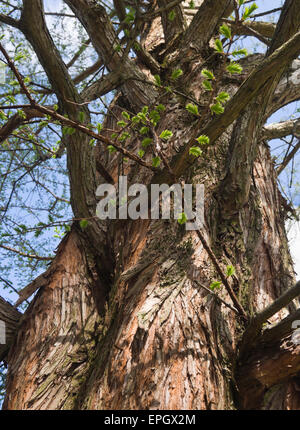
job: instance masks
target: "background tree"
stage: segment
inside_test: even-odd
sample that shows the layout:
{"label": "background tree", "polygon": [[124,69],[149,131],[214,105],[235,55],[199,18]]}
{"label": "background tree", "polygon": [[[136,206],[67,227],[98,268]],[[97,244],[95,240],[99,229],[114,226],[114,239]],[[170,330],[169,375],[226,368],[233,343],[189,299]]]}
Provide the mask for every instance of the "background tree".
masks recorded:
{"label": "background tree", "polygon": [[[279,192],[277,178],[298,151],[299,121],[296,117],[284,122],[266,125],[267,119],[281,107],[299,99],[300,0],[287,0],[279,10],[258,14],[256,3],[241,0],[169,1],[121,1],[65,0],[66,10],[54,12],[59,36],[49,23],[41,0],[25,0],[21,2],[1,2],[3,10],[0,19],[7,32],[0,49],[11,79],[2,91],[0,140],[5,171],[1,188],[4,204],[1,210],[5,228],[0,247],[28,260],[30,268],[44,271],[19,293],[18,306],[38,291],[22,316],[3,299],[0,303],[0,318],[7,323],[8,343],[1,351],[1,357],[8,365],[5,409],[230,409],[235,408],[300,409],[299,386],[300,354],[295,329],[300,313],[297,309],[300,284],[296,284],[285,231],[285,219],[295,212]],[[119,175],[127,175],[129,183],[201,183],[205,185],[205,220],[203,228],[195,232],[186,232],[183,215],[178,220],[99,220],[96,216],[96,188],[101,183],[116,183]],[[293,137],[279,167],[271,157],[267,139]],[[245,36],[256,38],[266,46],[266,53],[248,55],[240,40]],[[48,228],[55,227],[57,237],[61,226],[67,230],[53,258],[50,252]],[[78,50],[74,53],[64,36],[78,25]],[[271,12],[280,12],[277,24],[261,20]],[[34,217],[21,223],[26,210]],[[36,56],[37,60],[29,64],[25,55]],[[77,23],[65,28],[66,17]],[[14,210],[17,200],[22,208],[19,214]],[[70,196],[64,174],[69,178]],[[69,198],[73,215],[69,211]]]}

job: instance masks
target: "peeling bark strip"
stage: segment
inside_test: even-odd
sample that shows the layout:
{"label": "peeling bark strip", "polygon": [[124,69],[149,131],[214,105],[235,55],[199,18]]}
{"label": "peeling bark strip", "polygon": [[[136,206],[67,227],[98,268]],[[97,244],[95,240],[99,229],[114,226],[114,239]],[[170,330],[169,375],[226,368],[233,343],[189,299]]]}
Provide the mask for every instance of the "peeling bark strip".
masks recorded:
{"label": "peeling bark strip", "polygon": [[[261,23],[244,24],[233,29],[265,40],[269,46],[268,56],[251,55],[243,60],[243,74],[237,77],[224,74],[221,61],[210,46],[218,27],[236,9],[232,1],[195,0],[197,11],[191,20],[186,13],[188,2],[156,0],[149,5],[152,22],[140,18],[141,39],[136,61],[129,58],[118,37],[104,7],[94,0],[65,0],[87,32],[90,42],[109,73],[79,93],[76,79],[72,79],[47,29],[41,0],[24,0],[20,21],[0,16],[0,21],[19,28],[31,43],[59,102],[59,111],[35,104],[27,94],[30,104],[23,108],[28,119],[46,114],[77,131],[66,139],[73,212],[76,219],[90,219],[87,228],[79,232],[76,222],[61,243],[47,271],[22,290],[17,305],[35,291],[36,295],[20,321],[18,312],[0,300],[0,310],[11,325],[12,343],[6,357],[8,367],[5,409],[238,409],[299,409],[300,352],[293,329],[300,315],[291,301],[298,294],[299,282],[294,290],[295,280],[284,226],[285,214],[269,149],[262,139],[291,130],[295,124],[262,127],[267,116],[281,106],[300,97],[299,61],[294,59],[299,53],[300,0],[286,0],[277,28]],[[132,155],[128,163],[123,163],[119,153],[108,154],[99,141],[94,149],[88,144],[91,137],[110,145],[109,130],[115,130],[124,110],[133,114],[147,105],[151,109],[160,102],[165,108],[154,131],[157,136],[166,128],[174,133],[168,142],[161,142],[162,157],[183,183],[200,183],[205,185],[205,222],[201,232],[189,232],[175,220],[95,220],[96,199],[95,191],[103,179],[114,182],[122,169],[130,183],[160,183],[171,179],[167,169],[160,171],[151,167],[151,151],[137,164],[141,138],[130,139],[121,146],[122,155]],[[211,117],[209,96],[202,87],[203,64],[220,76],[218,91],[227,91],[231,97],[222,116]],[[101,137],[85,126],[91,121],[87,101],[94,100],[114,88],[120,89],[110,106]],[[212,141],[192,164],[189,149],[200,134],[207,134]],[[4,139],[21,124],[13,116],[0,131],[0,138]],[[125,29],[126,8],[123,0],[114,0],[114,8]],[[160,74],[163,84],[174,86],[174,93],[154,85],[154,73]],[[195,99],[199,106],[199,117],[188,112],[185,105]],[[184,69],[182,77],[171,83],[169,78],[178,67]],[[221,281],[225,287],[211,293],[209,285],[214,281]],[[84,109],[86,124],[78,123],[78,113]],[[172,25],[168,19],[172,4],[176,13]],[[235,273],[227,277],[225,268],[234,265]],[[270,328],[261,327],[267,318]],[[249,335],[253,323],[255,336]],[[114,49],[118,42],[122,49]]]}
{"label": "peeling bark strip", "polygon": [[[9,394],[5,401],[4,408],[11,409],[68,409],[72,402],[89,367],[97,339],[94,335],[96,329],[100,323],[99,312],[103,311],[104,301],[104,291],[92,268],[86,260],[81,241],[74,230],[64,240],[60,246],[55,260],[52,264],[51,277],[46,285],[39,292],[27,310],[18,331],[13,348],[8,356],[10,377],[8,383],[7,390]],[[56,395],[49,396],[50,391]]]}
{"label": "peeling bark strip", "polygon": [[[297,376],[300,370],[300,336],[295,333],[297,327],[300,327],[300,309],[298,311],[289,316],[273,327],[265,329],[262,335],[257,339],[254,347],[248,349],[248,355],[238,367],[236,374],[236,379],[238,383],[239,391],[241,398],[241,406],[245,409],[257,409],[261,407],[265,395],[271,387],[281,384],[287,381],[292,377]],[[298,393],[298,398],[300,401],[300,394]]]}

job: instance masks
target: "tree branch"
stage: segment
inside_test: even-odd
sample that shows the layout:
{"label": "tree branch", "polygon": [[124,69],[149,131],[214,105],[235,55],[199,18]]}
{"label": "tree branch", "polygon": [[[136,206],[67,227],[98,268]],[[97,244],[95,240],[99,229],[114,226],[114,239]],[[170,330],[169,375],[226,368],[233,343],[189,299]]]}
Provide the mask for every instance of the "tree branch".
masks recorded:
{"label": "tree branch", "polygon": [[261,136],[262,139],[266,139],[268,140],[280,138],[290,135],[295,135],[300,137],[300,119],[296,119],[294,120],[290,120],[277,123],[273,123],[265,125],[262,129]]}
{"label": "tree branch", "polygon": [[202,3],[192,21],[186,31],[183,37],[181,45],[182,49],[178,56],[180,56],[184,50],[192,45],[196,47],[200,50],[207,45],[213,34],[221,18],[223,17],[226,10],[231,4],[231,0],[220,0],[217,2],[214,0],[207,0]]}
{"label": "tree branch", "polygon": [[281,175],[280,174],[290,162],[293,159],[300,148],[300,140],[298,140],[298,142],[294,147],[290,153],[285,157],[283,161],[280,165],[276,170],[276,174],[279,175]]}
{"label": "tree branch", "polygon": [[240,114],[249,104],[261,90],[264,85],[278,73],[279,73],[300,53],[300,30],[294,36],[274,52],[270,56],[266,58],[253,70],[234,96],[229,101],[226,106],[225,112],[220,116],[215,116],[203,129],[200,122],[196,124],[194,136],[185,149],[183,154],[177,162],[175,173],[180,176],[181,172],[188,166],[189,154],[189,148],[195,144],[195,140],[200,133],[209,136],[211,144],[215,142],[227,128]]}
{"label": "tree branch", "polygon": [[170,11],[168,6],[175,1],[169,0],[158,0],[158,4],[161,10],[162,8],[161,15],[161,20],[164,32],[165,43],[168,45],[172,40],[184,31],[185,26],[185,22],[183,13],[182,6],[179,4],[174,5],[172,9],[175,15],[173,20],[169,20],[169,15]]}
{"label": "tree branch", "polygon": [[[144,74],[128,57],[124,58],[124,51],[121,49],[116,51],[115,46],[118,45],[119,41],[104,7],[89,0],[66,0],[67,4],[76,15],[87,32],[97,53],[109,71],[115,71],[122,70],[123,76],[134,77],[141,79],[147,79]],[[129,84],[125,83],[122,87],[122,91],[134,108],[139,109],[144,105],[148,105],[154,100],[157,95],[157,91],[154,87],[142,85],[137,79]]]}
{"label": "tree branch", "polygon": [[258,409],[262,406],[264,395],[269,388],[287,381],[292,377],[297,375],[300,370],[300,338],[299,334],[295,332],[300,323],[300,308],[296,312],[290,315],[273,327],[265,329],[261,336],[256,339],[255,345],[252,344],[246,351],[243,357],[239,359],[235,374],[240,400],[240,407],[243,409]]}
{"label": "tree branch", "polygon": [[292,63],[287,71],[282,77],[280,81],[268,106],[266,113],[267,117],[271,115],[279,109],[287,104],[297,100],[300,98],[300,60],[296,58]]}

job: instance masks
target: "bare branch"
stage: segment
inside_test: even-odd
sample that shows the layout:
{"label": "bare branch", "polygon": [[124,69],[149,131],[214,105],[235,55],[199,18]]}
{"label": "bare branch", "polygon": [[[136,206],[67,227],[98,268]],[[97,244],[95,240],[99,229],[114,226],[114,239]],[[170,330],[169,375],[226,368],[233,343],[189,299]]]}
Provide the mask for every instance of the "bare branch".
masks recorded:
{"label": "bare branch", "polygon": [[296,119],[294,120],[290,120],[277,123],[266,124],[262,129],[261,138],[264,139],[270,140],[271,139],[281,138],[289,135],[293,135],[300,136],[300,119]]}
{"label": "bare branch", "polygon": [[[76,15],[86,30],[92,42],[95,49],[109,71],[117,71],[121,69],[123,76],[127,76],[136,77],[142,79],[146,78],[143,72],[128,57],[124,58],[124,53],[122,49],[118,50],[114,49],[119,42],[118,38],[103,6],[84,0],[66,0],[66,2]],[[155,98],[157,94],[155,88],[143,85],[137,80],[129,85],[125,83],[122,87],[122,90],[132,105],[139,109],[144,105],[149,105]]]}
{"label": "bare branch", "polygon": [[267,116],[271,115],[276,111],[287,104],[300,99],[300,60],[297,59],[293,61],[288,70],[282,77],[274,93],[273,97],[268,106],[267,111]]}
{"label": "bare branch", "polygon": [[0,244],[0,248],[4,249],[11,252],[15,253],[19,255],[27,258],[34,259],[41,261],[50,261],[54,259],[51,257],[46,257],[40,256],[33,254],[29,254],[27,253],[16,249],[2,244]]}
{"label": "bare branch", "polygon": [[295,156],[296,154],[300,149],[300,140],[298,140],[298,142],[294,147],[291,152],[287,155],[286,156],[283,161],[280,165],[276,170],[277,175],[281,175],[280,174],[286,167]]}
{"label": "bare branch", "polygon": [[276,73],[280,73],[300,52],[300,32],[297,32],[291,39],[266,58],[251,72],[249,76],[236,93],[227,104],[224,114],[214,118],[203,129],[199,123],[195,128],[194,138],[190,141],[176,167],[177,175],[186,168],[189,158],[189,149],[194,143],[200,132],[210,137],[211,143],[214,143],[216,140],[247,106],[254,97],[258,94],[269,79],[274,77]]}
{"label": "bare branch", "polygon": [[[207,0],[202,3],[188,28],[183,38],[181,45],[183,50],[188,47],[192,44],[200,50],[207,45],[213,34],[219,21],[223,17],[226,10],[231,4],[231,0],[220,0],[217,2],[213,0]],[[182,56],[182,53],[178,54]]]}
{"label": "bare branch", "polygon": [[169,8],[171,3],[175,2],[168,0],[158,0],[158,5],[162,11],[160,11],[162,24],[164,32],[165,42],[167,44],[184,31],[185,23],[183,12],[180,4],[174,5],[172,9],[171,9],[174,13],[174,19],[170,21],[169,16],[170,10]]}

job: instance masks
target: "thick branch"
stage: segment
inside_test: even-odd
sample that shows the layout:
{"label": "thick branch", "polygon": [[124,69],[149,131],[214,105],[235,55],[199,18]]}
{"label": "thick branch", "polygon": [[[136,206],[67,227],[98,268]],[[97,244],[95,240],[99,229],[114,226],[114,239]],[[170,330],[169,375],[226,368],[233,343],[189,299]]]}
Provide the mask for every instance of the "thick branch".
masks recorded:
{"label": "thick branch", "polygon": [[275,91],[272,99],[267,108],[267,116],[271,115],[279,109],[287,104],[297,100],[300,98],[300,60],[296,59],[292,63],[288,70],[282,77]]}
{"label": "thick branch", "polygon": [[[89,0],[65,0],[68,5],[76,15],[87,32],[95,49],[109,71],[115,71],[122,70],[123,76],[128,76],[135,77],[142,80],[147,77],[141,72],[131,59],[123,57],[123,50],[116,50],[115,47],[119,42],[110,20],[106,12],[104,7]],[[149,105],[155,98],[157,93],[154,87],[144,85],[137,80],[123,85],[122,90],[125,95],[134,108],[140,109],[144,105]]]}
{"label": "thick branch", "polygon": [[246,409],[257,409],[262,406],[263,398],[266,391],[270,388],[276,385],[284,382],[297,375],[300,370],[300,337],[299,328],[296,333],[296,328],[300,326],[300,309],[276,325],[265,330],[259,338],[258,337],[254,347],[248,349],[243,359],[239,361],[235,376],[239,391],[241,408]]}
{"label": "thick branch", "polygon": [[175,13],[175,17],[172,21],[169,19],[169,15],[170,11],[167,7],[170,3],[173,3],[173,0],[158,0],[158,4],[162,10],[161,14],[161,18],[164,34],[166,44],[173,40],[178,35],[183,32],[185,25],[184,15],[183,14],[182,7],[179,3],[171,9]]}
{"label": "thick branch", "polygon": [[263,86],[290,63],[300,52],[300,31],[268,57],[263,60],[253,71],[242,85],[237,92],[227,104],[224,114],[220,116],[215,116],[203,129],[200,122],[195,128],[195,134],[185,149],[184,153],[177,163],[176,169],[175,173],[180,174],[188,165],[190,147],[194,145],[196,139],[200,133],[209,136],[211,143],[214,143],[226,129],[240,114],[249,104],[261,90]]}
{"label": "thick branch", "polygon": [[217,2],[214,0],[207,0],[202,3],[188,28],[183,38],[181,46],[182,46],[183,50],[193,44],[199,50],[207,45],[213,34],[220,19],[224,16],[225,12],[231,4],[231,0],[220,0]]}
{"label": "thick branch", "polygon": [[266,139],[268,140],[280,138],[290,135],[295,135],[300,137],[300,119],[295,119],[297,120],[289,120],[277,123],[273,123],[265,125],[262,130],[261,137],[262,139]]}
{"label": "thick branch", "polygon": [[297,144],[293,147],[292,151],[285,157],[283,161],[280,165],[276,170],[277,175],[281,175],[280,174],[290,162],[295,156],[298,151],[299,151],[300,147],[300,140],[298,140]]}

